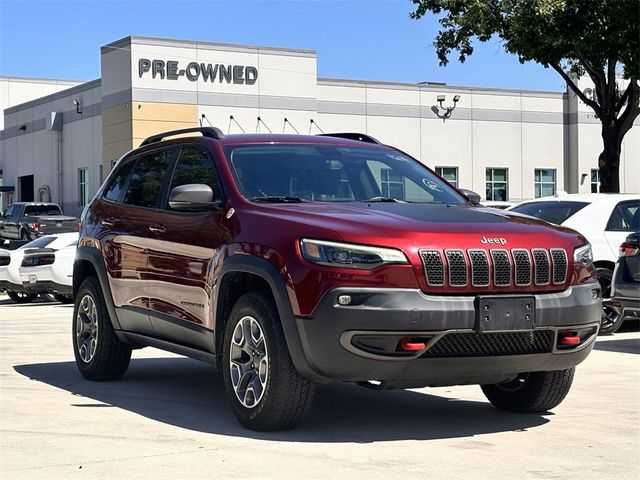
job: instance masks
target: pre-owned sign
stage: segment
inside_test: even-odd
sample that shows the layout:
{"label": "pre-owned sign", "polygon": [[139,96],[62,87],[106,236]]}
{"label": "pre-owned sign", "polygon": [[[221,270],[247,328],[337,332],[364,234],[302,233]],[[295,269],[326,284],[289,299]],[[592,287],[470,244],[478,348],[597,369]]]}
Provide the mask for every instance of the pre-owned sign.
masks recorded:
{"label": "pre-owned sign", "polygon": [[252,85],[256,83],[258,76],[258,69],[252,66],[216,64],[207,63],[189,62],[185,68],[181,68],[178,61],[170,60],[148,59],[140,58],[138,64],[139,79],[146,75],[150,75],[154,79],[158,78],[172,80],[177,80],[181,77],[185,77],[190,81],[195,82],[201,79],[206,82],[231,83],[237,84]]}

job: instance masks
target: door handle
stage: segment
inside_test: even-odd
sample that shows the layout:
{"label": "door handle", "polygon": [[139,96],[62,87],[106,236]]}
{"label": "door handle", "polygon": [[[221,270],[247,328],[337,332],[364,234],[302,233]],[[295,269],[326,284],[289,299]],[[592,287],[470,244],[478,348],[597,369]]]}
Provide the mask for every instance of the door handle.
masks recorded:
{"label": "door handle", "polygon": [[103,226],[112,227],[115,225],[115,220],[111,219],[112,218],[108,218],[106,219],[101,219],[101,223]]}
{"label": "door handle", "polygon": [[151,225],[148,227],[151,232],[156,233],[162,233],[166,232],[166,228],[164,225],[160,224],[153,224],[155,225]]}

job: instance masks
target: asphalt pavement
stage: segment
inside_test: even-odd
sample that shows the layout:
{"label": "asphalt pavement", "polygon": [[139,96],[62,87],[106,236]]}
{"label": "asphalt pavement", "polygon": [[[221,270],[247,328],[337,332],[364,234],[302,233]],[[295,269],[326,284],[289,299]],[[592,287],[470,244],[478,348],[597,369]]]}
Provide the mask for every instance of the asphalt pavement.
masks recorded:
{"label": "asphalt pavement", "polygon": [[640,335],[637,321],[624,326],[624,331],[610,337],[600,337],[592,354],[577,370],[572,390],[561,405],[549,413],[521,415],[498,411],[488,403],[477,386],[430,388],[406,391],[372,391],[348,383],[319,387],[310,415],[293,431],[260,434],[240,427],[226,401],[222,379],[210,365],[150,348],[135,351],[129,370],[120,382],[86,382],[76,370],[71,347],[71,306],[54,303],[12,304],[6,296],[0,296],[0,478],[5,479],[103,479],[310,479],[521,479],[639,479],[640,473]]}

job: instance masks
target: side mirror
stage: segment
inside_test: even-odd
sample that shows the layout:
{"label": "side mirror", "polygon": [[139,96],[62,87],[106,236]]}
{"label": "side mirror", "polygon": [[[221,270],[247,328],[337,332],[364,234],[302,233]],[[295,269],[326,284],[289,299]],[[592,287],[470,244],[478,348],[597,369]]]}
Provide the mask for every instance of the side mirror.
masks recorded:
{"label": "side mirror", "polygon": [[208,185],[200,184],[188,184],[174,187],[170,192],[168,202],[170,208],[176,210],[212,209],[219,206],[219,202],[213,201],[213,191]]}
{"label": "side mirror", "polygon": [[466,189],[459,189],[460,192],[464,195],[475,205],[479,205],[481,200],[481,196],[477,193],[473,191]]}

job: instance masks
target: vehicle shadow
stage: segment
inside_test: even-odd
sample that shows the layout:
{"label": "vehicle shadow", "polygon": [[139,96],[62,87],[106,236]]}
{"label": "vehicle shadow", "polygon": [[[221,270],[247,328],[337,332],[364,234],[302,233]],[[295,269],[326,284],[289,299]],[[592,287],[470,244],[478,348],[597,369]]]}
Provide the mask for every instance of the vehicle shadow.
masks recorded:
{"label": "vehicle shadow", "polygon": [[[94,406],[96,401],[133,412],[159,422],[201,432],[260,439],[299,442],[352,442],[361,443],[411,439],[422,440],[464,437],[504,431],[520,431],[539,426],[549,421],[545,416],[553,414],[514,414],[497,410],[488,403],[445,398],[413,391],[373,391],[351,384],[340,384],[319,386],[314,404],[306,418],[296,429],[285,432],[254,432],[240,426],[234,417],[226,398],[223,381],[212,366],[186,358],[152,358],[133,360],[126,375],[119,382],[92,382],[84,380],[78,372],[74,362],[30,364],[13,366],[16,372],[31,379],[68,391],[75,396],[72,405],[79,408]],[[83,397],[94,401],[85,402]]]}
{"label": "vehicle shadow", "polygon": [[35,301],[28,303],[16,303],[9,299],[10,300],[6,300],[0,301],[0,306],[4,306],[16,308],[25,307],[41,307],[45,306],[52,307],[60,307],[73,308],[73,304],[65,304],[57,302],[45,301]]}
{"label": "vehicle shadow", "polygon": [[623,339],[602,341],[595,344],[594,349],[604,351],[633,354],[640,355],[640,339],[633,338],[631,339]]}

